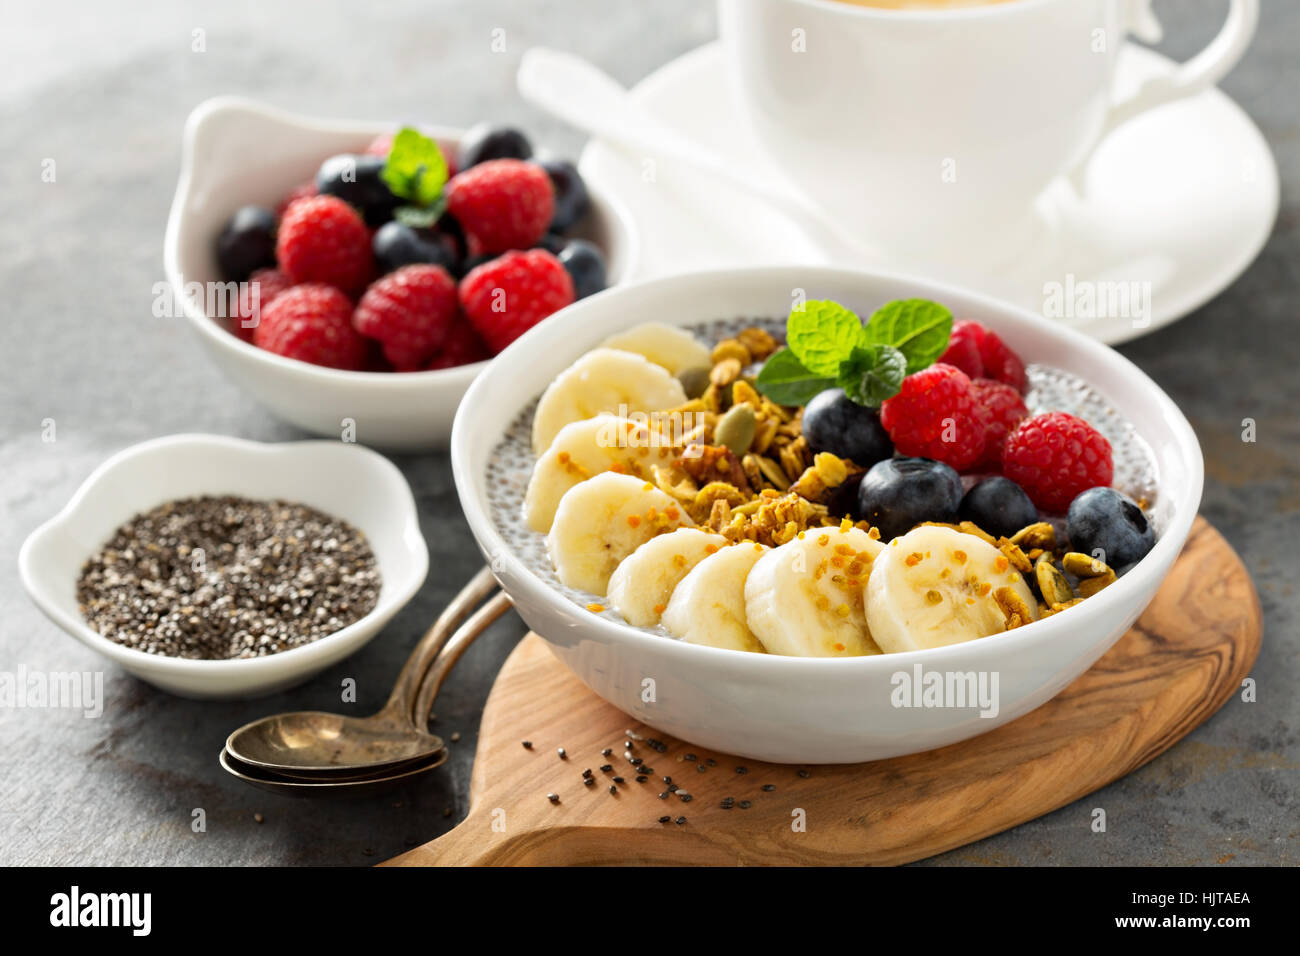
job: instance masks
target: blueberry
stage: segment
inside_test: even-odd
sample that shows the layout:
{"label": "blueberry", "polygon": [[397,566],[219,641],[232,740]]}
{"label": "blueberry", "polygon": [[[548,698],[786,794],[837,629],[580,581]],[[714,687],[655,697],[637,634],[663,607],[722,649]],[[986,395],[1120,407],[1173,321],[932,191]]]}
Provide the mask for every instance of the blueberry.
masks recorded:
{"label": "blueberry", "polygon": [[958,513],[960,519],[969,520],[991,535],[1010,537],[1022,529],[1038,520],[1037,510],[1023,489],[1012,480],[1001,476],[984,479],[968,491],[962,500]]}
{"label": "blueberry", "polygon": [[402,201],[390,191],[381,174],[387,159],[383,156],[340,154],[329,158],[323,162],[316,175],[316,186],[321,194],[334,196],[348,203],[360,211],[366,223],[373,227],[391,220],[394,210]]}
{"label": "blueberry", "polygon": [[546,234],[537,242],[536,246],[552,253],[557,256],[561,253],[571,240],[552,232]]}
{"label": "blueberry", "polygon": [[550,227],[551,231],[560,232],[570,228],[584,217],[590,206],[589,194],[584,182],[573,163],[564,159],[547,157],[539,160],[539,164],[547,173],[554,187],[555,193],[554,215]]}
{"label": "blueberry", "polygon": [[216,245],[216,255],[221,272],[227,281],[242,282],[255,270],[266,267],[272,267],[276,264],[275,241],[276,219],[272,210],[257,206],[244,206],[237,210],[220,233]]}
{"label": "blueberry", "polygon": [[432,230],[418,229],[396,221],[389,221],[375,233],[372,243],[373,254],[382,271],[386,273],[412,263],[427,263],[441,266],[454,275],[460,267],[459,256],[450,237]]}
{"label": "blueberry", "polygon": [[573,281],[576,299],[581,299],[606,289],[606,263],[603,255],[593,243],[579,239],[571,239],[559,253],[558,258],[570,275]]}
{"label": "blueberry", "polygon": [[858,514],[879,529],[882,540],[889,540],[905,533],[923,521],[950,522],[955,521],[962,497],[961,479],[953,468],[940,462],[923,458],[891,458],[876,463],[862,478],[858,490]]}
{"label": "blueberry", "polygon": [[460,143],[458,151],[458,169],[462,171],[484,161],[507,158],[525,160],[532,156],[532,146],[524,134],[515,128],[484,123],[480,123],[466,132]]}
{"label": "blueberry", "polygon": [[881,424],[878,411],[852,401],[841,388],[831,388],[819,393],[806,404],[802,420],[802,433],[813,452],[829,452],[863,467],[868,467],[893,455],[894,449],[891,440]]}
{"label": "blueberry", "polygon": [[1067,517],[1067,532],[1072,550],[1097,557],[1119,573],[1127,570],[1151,550],[1155,542],[1154,530],[1137,504],[1127,496],[1109,487],[1094,487],[1076,496],[1069,507]]}

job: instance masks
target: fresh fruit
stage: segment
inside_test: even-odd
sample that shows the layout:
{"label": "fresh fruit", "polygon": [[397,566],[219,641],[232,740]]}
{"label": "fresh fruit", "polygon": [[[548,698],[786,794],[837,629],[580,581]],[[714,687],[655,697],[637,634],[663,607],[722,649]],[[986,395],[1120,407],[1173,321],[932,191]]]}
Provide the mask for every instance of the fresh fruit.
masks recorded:
{"label": "fresh fruit", "polygon": [[955,520],[963,496],[960,476],[953,468],[941,462],[923,458],[891,458],[874,464],[862,478],[858,488],[858,512],[860,517],[879,529],[882,539],[886,541],[906,533],[916,525],[924,521],[951,522]]}
{"label": "fresh fruit", "polygon": [[517,129],[484,122],[474,126],[465,133],[458,148],[458,167],[463,171],[487,160],[506,159],[528,160],[532,155],[532,147],[526,136]]}
{"label": "fresh fruit", "polygon": [[1057,514],[1064,512],[1076,496],[1092,487],[1110,485],[1113,477],[1113,458],[1110,442],[1084,420],[1063,412],[1050,412],[1025,419],[1007,438],[1003,449],[1002,466],[1003,474],[1021,486],[1037,507],[1046,512]]}
{"label": "fresh fruit", "polygon": [[620,562],[644,543],[659,534],[694,525],[677,501],[651,484],[635,477],[606,472],[590,478],[574,486],[562,497],[547,539],[547,550],[560,581],[568,586],[597,595],[605,595],[610,577]]}
{"label": "fresh fruit", "polygon": [[831,388],[820,392],[806,404],[802,418],[802,433],[813,452],[829,452],[863,467],[868,467],[893,455],[894,448],[876,410],[852,401],[841,388]]}
{"label": "fresh fruit", "polygon": [[1021,360],[1003,341],[995,332],[971,322],[979,330],[976,336],[983,366],[983,376],[1009,385],[1022,394],[1027,390],[1027,377],[1024,364]]}
{"label": "fresh fruit", "polygon": [[444,191],[448,210],[460,224],[468,237],[470,252],[474,254],[502,252],[512,249],[530,249],[546,232],[554,212],[554,191],[548,176],[538,165],[514,159],[495,159],[480,163],[463,171],[449,181]]}
{"label": "fresh fruit", "polygon": [[849,657],[881,653],[868,627],[864,606],[864,588],[885,545],[858,528],[813,528],[763,555],[750,572],[745,584],[747,624],[769,653],[791,656],[820,657]]}
{"label": "fresh fruit", "polygon": [[366,359],[367,343],[352,327],[352,303],[344,293],[332,286],[316,283],[295,286],[281,293],[262,312],[260,321],[254,331],[254,344],[281,356],[332,368],[356,370],[361,368]]}
{"label": "fresh fruit", "polygon": [[1080,493],[1070,504],[1067,517],[1067,533],[1072,548],[1106,563],[1118,573],[1122,573],[1146,555],[1155,544],[1154,529],[1136,502],[1117,490],[1107,487],[1094,487]]}
{"label": "fresh fruit", "polygon": [[549,176],[555,192],[555,210],[549,227],[552,232],[562,232],[572,227],[585,216],[590,206],[590,197],[584,182],[573,163],[564,159],[547,157],[539,160],[538,164]]}
{"label": "fresh fruit", "polygon": [[453,238],[448,234],[428,229],[416,228],[397,221],[389,221],[376,231],[372,240],[372,250],[377,264],[381,272],[390,272],[408,264],[423,263],[441,266],[454,276],[460,269],[459,256]]}
{"label": "fresh fruit", "polygon": [[216,245],[217,262],[226,281],[242,282],[256,270],[276,266],[276,217],[272,211],[263,207],[250,205],[236,210],[218,237]]}
{"label": "fresh fruit", "polygon": [[970,521],[994,537],[1010,537],[1020,530],[1038,521],[1038,513],[1028,495],[1014,482],[1002,476],[995,476],[983,480],[970,489],[962,499],[958,512],[959,519]]}
{"label": "fresh fruit", "polygon": [[277,220],[282,219],[285,211],[294,202],[300,199],[316,197],[319,193],[314,181],[303,183],[291,190],[276,206],[275,213]]}
{"label": "fresh fruit", "polygon": [[650,466],[667,464],[675,454],[673,446],[649,425],[606,413],[569,423],[560,429],[533,467],[524,498],[524,516],[529,528],[542,533],[549,531],[560,500],[571,487],[595,474],[611,471],[647,480],[651,478]]}
{"label": "fresh fruit", "polygon": [[444,268],[436,265],[412,264],[401,268],[377,280],[369,286],[358,304],[353,317],[353,325],[358,332],[381,343],[385,357],[399,370],[415,370],[427,364],[445,341],[458,316],[456,284]]}
{"label": "fresh fruit", "polygon": [[319,196],[298,200],[287,209],[279,227],[276,250],[279,267],[296,283],[324,283],[332,285],[351,295],[359,293],[367,284],[373,269],[370,234],[360,216],[346,203],[334,196]]}
{"label": "fresh fruit", "polygon": [[604,290],[607,286],[607,272],[604,256],[594,244],[585,240],[574,239],[567,242],[559,254],[559,260],[572,278],[575,290],[575,299],[581,299]]}
{"label": "fresh fruit", "polygon": [[281,293],[292,287],[293,283],[286,274],[276,269],[264,268],[253,272],[240,292],[236,305],[235,314],[230,317],[230,328],[237,336],[246,341],[252,342],[254,330],[260,322],[262,310]]}
{"label": "fresh fruit", "polygon": [[375,156],[386,157],[392,148],[394,138],[393,134],[384,133],[379,135],[374,138],[364,151],[365,154]]}
{"label": "fresh fruit", "polygon": [[957,367],[973,379],[983,378],[984,368],[980,350],[980,344],[984,331],[982,326],[972,321],[960,320],[953,323],[947,347],[937,361]]}
{"label": "fresh fruit", "polygon": [[987,466],[995,469],[1000,468],[1002,451],[1007,436],[1029,413],[1019,391],[1011,385],[984,378],[972,379],[972,392],[977,406],[982,409],[982,416],[985,427],[985,448],[978,465]]}
{"label": "fresh fruit", "polygon": [[712,363],[710,350],[690,333],[682,328],[654,321],[640,324],[611,336],[601,343],[601,347],[633,352],[664,368],[673,375],[679,375],[683,370],[695,368],[709,369]]}
{"label": "fresh fruit", "polygon": [[661,624],[671,634],[689,643],[722,648],[762,653],[764,647],[747,625],[746,604],[746,580],[753,566],[770,550],[761,544],[742,542],[716,551],[696,564],[676,586],[661,619]]}
{"label": "fresh fruit", "polygon": [[545,250],[536,249],[523,252],[509,252],[474,269],[462,279],[459,288],[459,298],[465,313],[478,332],[494,352],[499,352],[538,322],[574,301],[573,284],[568,274],[556,258]]}
{"label": "fresh fruit", "polygon": [[985,426],[971,389],[971,381],[966,374],[953,366],[938,363],[904,378],[898,395],[883,401],[879,418],[898,452],[906,456],[931,458],[943,462],[960,471],[970,467],[980,460],[984,449]]}
{"label": "fresh fruit", "polygon": [[540,398],[533,420],[532,441],[533,449],[539,456],[547,449],[564,426],[603,413],[652,412],[685,404],[686,398],[680,382],[665,369],[634,353],[610,348],[597,348],[587,352],[556,377]]}
{"label": "fresh fruit", "polygon": [[[945,646],[986,637],[1007,630],[1009,623],[1028,623],[1037,618],[1037,601],[1023,577],[1009,565],[1007,557],[980,537],[937,526],[921,526],[892,541],[876,561],[866,588],[866,617],[873,637],[885,653],[891,653]],[[1019,619],[1009,619],[1009,612],[1020,615]]]}
{"label": "fresh fruit", "polygon": [[490,352],[469,323],[462,319],[454,322],[439,350],[425,367],[426,370],[440,370],[469,364],[482,361],[490,357]]}
{"label": "fresh fruit", "polygon": [[607,592],[608,604],[633,626],[652,626],[658,623],[680,581],[701,561],[728,545],[726,537],[692,528],[681,528],[653,538],[641,545],[618,565],[610,578]]}
{"label": "fresh fruit", "polygon": [[340,154],[326,159],[316,173],[315,184],[320,194],[336,196],[360,211],[367,225],[374,227],[389,221],[401,200],[391,192],[381,175],[386,161],[383,156],[369,155]]}

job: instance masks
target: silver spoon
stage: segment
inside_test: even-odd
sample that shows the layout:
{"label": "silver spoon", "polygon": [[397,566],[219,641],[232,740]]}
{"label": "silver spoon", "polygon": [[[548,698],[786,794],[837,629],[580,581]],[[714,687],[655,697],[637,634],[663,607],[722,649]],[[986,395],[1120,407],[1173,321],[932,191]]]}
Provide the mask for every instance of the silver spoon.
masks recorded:
{"label": "silver spoon", "polygon": [[452,635],[451,628],[497,586],[489,570],[485,567],[461,590],[418,643],[400,673],[388,701],[377,714],[362,718],[315,711],[283,713],[262,718],[237,729],[227,738],[225,750],[244,767],[276,773],[340,775],[344,777],[383,770],[394,765],[432,756],[444,748],[442,739],[427,731],[427,720],[417,722],[415,704],[415,698],[430,663],[443,656],[444,644],[451,660],[443,664],[437,678],[439,685],[454,661],[477,634],[511,605],[503,593],[487,603]]}

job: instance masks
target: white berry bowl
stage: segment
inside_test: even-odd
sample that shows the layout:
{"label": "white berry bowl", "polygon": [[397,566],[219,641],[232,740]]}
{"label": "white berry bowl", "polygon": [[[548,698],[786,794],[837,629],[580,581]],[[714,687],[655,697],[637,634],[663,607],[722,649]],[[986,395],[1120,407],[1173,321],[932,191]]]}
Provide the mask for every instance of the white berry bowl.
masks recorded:
{"label": "white berry bowl", "polygon": [[[1168,396],[1132,363],[1104,345],[1007,304],[923,278],[805,266],[699,272],[638,283],[572,305],[504,350],[472,385],[454,423],[451,450],[456,487],[473,534],[522,618],[592,690],[636,719],[696,745],[749,758],[788,763],[852,763],[929,750],[982,734],[1031,711],[1064,689],[1120,638],[1149,603],[1181,549],[1200,504],[1203,458],[1190,425]],[[799,294],[811,299],[834,299],[864,316],[892,299],[929,298],[993,329],[1026,361],[1086,382],[1092,406],[1122,420],[1155,490],[1150,513],[1158,534],[1154,548],[1117,581],[1076,607],[1008,632],[949,646],[875,656],[839,658],[790,657],[701,646],[628,625],[613,612],[587,609],[588,598],[560,587],[535,533],[528,531],[516,507],[531,459],[526,430],[528,408],[560,371],[612,333],[652,320],[692,326],[723,320],[784,317]],[[994,707],[899,706],[895,690],[918,675],[932,672],[997,679]]]}
{"label": "white berry bowl", "polygon": [[[296,186],[311,179],[325,157],[345,152],[361,152],[377,135],[394,132],[400,124],[325,120],[300,117],[247,99],[221,97],[202,102],[189,116],[184,131],[180,176],[165,232],[164,263],[173,302],[193,328],[206,353],[231,380],[278,417],[315,434],[334,438],[346,433],[365,445],[396,450],[430,450],[446,448],[455,408],[484,362],[442,370],[407,373],[343,371],[288,359],[247,343],[229,331],[227,319],[206,314],[209,284],[222,282],[214,254],[215,239],[235,209],[250,203],[273,207]],[[605,252],[610,285],[633,273],[639,243],[630,218],[616,199],[593,187],[591,210],[574,234],[590,239]],[[461,134],[455,129],[421,126],[445,151],[454,150]],[[201,292],[198,302],[187,290]]]}
{"label": "white berry bowl", "polygon": [[[20,576],[31,599],[50,620],[81,642],[140,679],[179,696],[208,699],[246,698],[268,694],[299,684],[362,648],[416,593],[428,573],[428,553],[410,488],[400,471],[381,454],[340,441],[310,441],[270,444],[212,435],[183,434],[146,441],[115,454],[94,471],[59,513],[32,532],[20,549]],[[82,566],[128,520],[168,501],[204,495],[232,495],[257,500],[281,499],[307,505],[343,520],[362,532],[374,553],[382,580],[376,607],[356,622],[311,643],[267,656],[233,660],[197,660],[151,654],[116,643],[91,629],[78,609],[77,582]]]}

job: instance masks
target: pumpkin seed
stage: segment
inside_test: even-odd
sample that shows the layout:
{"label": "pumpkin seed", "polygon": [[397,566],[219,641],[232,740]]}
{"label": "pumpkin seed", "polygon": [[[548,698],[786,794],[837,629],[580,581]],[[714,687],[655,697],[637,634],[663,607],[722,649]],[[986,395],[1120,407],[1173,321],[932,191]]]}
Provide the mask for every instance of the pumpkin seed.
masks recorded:
{"label": "pumpkin seed", "polygon": [[710,368],[702,367],[692,367],[681,370],[676,376],[681,384],[688,399],[698,399],[703,395],[710,383]]}
{"label": "pumpkin seed", "polygon": [[1080,595],[1086,598],[1094,595],[1117,580],[1115,572],[1108,567],[1106,572],[1101,575],[1082,579],[1079,583],[1078,590]]}
{"label": "pumpkin seed", "polygon": [[1042,598],[1050,607],[1073,600],[1075,595],[1064,575],[1056,568],[1050,555],[1045,553],[1037,561],[1034,568],[1036,578]]}
{"label": "pumpkin seed", "polygon": [[753,407],[746,403],[734,405],[718,422],[714,431],[715,442],[724,445],[739,457],[744,455],[749,449],[756,433],[757,420]]}
{"label": "pumpkin seed", "polygon": [[1048,551],[1055,550],[1055,528],[1048,522],[1036,522],[1025,527],[1010,538],[1010,542],[1023,549],[1030,548],[1042,548]]}
{"label": "pumpkin seed", "polygon": [[1091,578],[1105,575],[1110,570],[1106,563],[1089,555],[1076,552],[1070,552],[1063,555],[1062,562],[1065,570],[1080,578]]}

